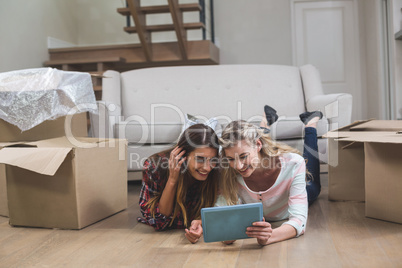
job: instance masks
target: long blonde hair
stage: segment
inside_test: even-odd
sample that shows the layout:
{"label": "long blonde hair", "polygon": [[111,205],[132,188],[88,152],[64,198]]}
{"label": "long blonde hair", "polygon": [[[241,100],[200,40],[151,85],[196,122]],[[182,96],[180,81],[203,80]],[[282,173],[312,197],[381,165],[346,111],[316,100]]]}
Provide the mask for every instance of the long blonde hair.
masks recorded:
{"label": "long blonde hair", "polygon": [[[187,212],[185,205],[186,196],[192,177],[186,165],[183,164],[178,180],[173,215],[170,225],[171,226],[179,213],[181,212],[185,226],[187,226],[191,223],[189,219],[201,219],[200,210],[204,207],[212,207],[215,203],[218,189],[219,177],[219,169],[215,168],[209,174],[206,180],[200,182],[200,198],[197,204]],[[168,166],[162,164],[161,158],[164,154],[169,159],[170,154],[173,149],[178,146],[186,152],[182,157],[186,157],[194,150],[201,147],[210,147],[219,150],[219,144],[217,135],[212,128],[202,124],[197,124],[190,127],[183,132],[176,145],[172,148],[151,156],[149,160],[153,162],[160,177],[165,179],[169,178],[169,170]],[[147,202],[147,205],[155,217],[156,207],[160,200],[161,196],[166,184],[164,184],[161,190]]]}
{"label": "long blonde hair", "polygon": [[262,147],[260,152],[262,159],[271,159],[282,155],[286,153],[296,153],[302,155],[298,150],[284,143],[273,141],[270,136],[261,129],[254,125],[243,120],[236,120],[238,121],[233,121],[227,125],[223,131],[219,142],[223,150],[221,151],[222,165],[220,190],[228,205],[233,205],[238,202],[237,187],[237,175],[235,170],[229,166],[227,161],[225,161],[225,149],[235,146],[238,142],[245,141],[250,145],[255,146],[258,140],[261,140]]}

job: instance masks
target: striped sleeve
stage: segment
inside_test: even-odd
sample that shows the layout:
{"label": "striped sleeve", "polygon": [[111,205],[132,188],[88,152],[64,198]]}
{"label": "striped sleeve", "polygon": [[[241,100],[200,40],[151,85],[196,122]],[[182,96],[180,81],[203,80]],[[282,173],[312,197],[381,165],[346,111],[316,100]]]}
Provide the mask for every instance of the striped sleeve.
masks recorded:
{"label": "striped sleeve", "polygon": [[307,221],[308,211],[308,205],[306,187],[306,168],[304,159],[301,157],[295,161],[297,161],[294,167],[293,178],[290,189],[288,204],[289,220],[284,223],[293,226],[297,232],[297,236],[302,235],[305,231]]}

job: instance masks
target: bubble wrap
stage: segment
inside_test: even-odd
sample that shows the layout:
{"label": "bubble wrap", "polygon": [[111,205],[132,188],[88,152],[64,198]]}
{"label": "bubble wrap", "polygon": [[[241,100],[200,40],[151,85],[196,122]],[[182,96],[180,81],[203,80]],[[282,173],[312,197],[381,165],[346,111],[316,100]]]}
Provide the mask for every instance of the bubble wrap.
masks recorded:
{"label": "bubble wrap", "polygon": [[85,112],[96,112],[96,102],[92,85],[92,81],[89,73],[61,71],[53,68],[40,68],[36,69],[30,69],[0,73],[0,118],[18,127],[23,131],[29,130],[47,120],[52,120],[70,114]]}

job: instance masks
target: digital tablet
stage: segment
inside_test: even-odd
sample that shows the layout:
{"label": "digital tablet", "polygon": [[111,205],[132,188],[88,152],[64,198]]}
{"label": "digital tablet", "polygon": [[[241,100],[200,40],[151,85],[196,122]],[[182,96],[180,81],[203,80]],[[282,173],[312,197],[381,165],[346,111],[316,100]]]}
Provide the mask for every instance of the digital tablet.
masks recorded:
{"label": "digital tablet", "polygon": [[203,231],[204,241],[209,242],[225,241],[251,238],[246,235],[246,228],[252,225],[253,222],[262,221],[263,217],[263,208],[262,203],[253,203],[251,204],[243,204],[239,205],[205,208],[201,209],[201,214]]}

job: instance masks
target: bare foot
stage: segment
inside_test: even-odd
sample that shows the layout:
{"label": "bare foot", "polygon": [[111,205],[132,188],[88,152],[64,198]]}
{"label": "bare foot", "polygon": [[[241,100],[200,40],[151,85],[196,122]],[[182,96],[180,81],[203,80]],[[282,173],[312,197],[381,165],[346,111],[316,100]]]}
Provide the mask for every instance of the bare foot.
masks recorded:
{"label": "bare foot", "polygon": [[315,117],[313,118],[309,121],[308,122],[305,126],[306,127],[310,127],[317,128],[317,124],[320,119],[319,117]]}

